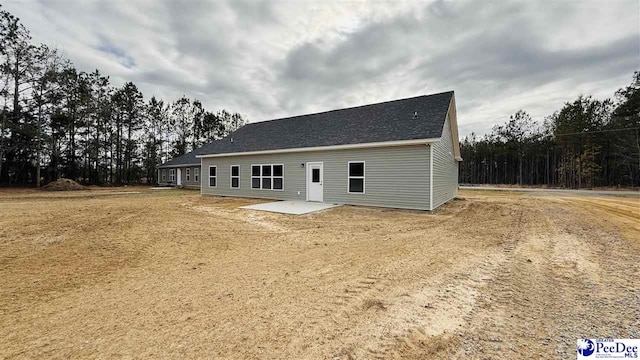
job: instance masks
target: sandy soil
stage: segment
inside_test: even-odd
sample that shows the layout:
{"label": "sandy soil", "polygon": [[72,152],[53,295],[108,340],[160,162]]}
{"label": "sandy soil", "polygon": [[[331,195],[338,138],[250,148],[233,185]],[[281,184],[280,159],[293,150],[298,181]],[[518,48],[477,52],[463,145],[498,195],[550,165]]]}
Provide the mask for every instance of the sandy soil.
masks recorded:
{"label": "sandy soil", "polygon": [[151,191],[138,189],[111,189],[109,194],[87,191],[64,195],[2,189],[0,198],[0,358],[168,358],[406,358],[549,359],[574,357],[576,339],[582,337],[640,338],[640,202],[637,197],[587,197],[462,190],[461,198],[432,213],[355,207],[342,207],[304,216],[293,216],[236,209],[258,200],[203,197],[192,191]]}

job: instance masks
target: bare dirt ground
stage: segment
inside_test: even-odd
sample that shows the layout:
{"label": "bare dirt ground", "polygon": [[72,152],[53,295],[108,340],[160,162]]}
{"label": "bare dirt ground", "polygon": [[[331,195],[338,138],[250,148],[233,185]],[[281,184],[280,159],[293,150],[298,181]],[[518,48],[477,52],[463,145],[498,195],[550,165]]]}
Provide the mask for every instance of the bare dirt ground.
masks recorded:
{"label": "bare dirt ground", "polygon": [[300,217],[236,209],[260,200],[202,197],[195,191],[154,191],[138,188],[53,193],[0,189],[0,358],[178,358],[472,358],[483,359],[574,358],[577,337],[640,338],[640,201],[638,197],[587,197],[461,190],[461,200],[453,201],[434,213],[354,207],[341,207]]}

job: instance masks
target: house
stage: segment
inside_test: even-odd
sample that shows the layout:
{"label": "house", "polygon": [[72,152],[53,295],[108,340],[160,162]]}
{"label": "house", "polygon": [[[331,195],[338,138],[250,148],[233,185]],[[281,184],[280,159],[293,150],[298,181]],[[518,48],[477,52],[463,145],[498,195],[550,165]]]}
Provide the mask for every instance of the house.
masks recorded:
{"label": "house", "polygon": [[[201,191],[202,195],[210,195],[288,200],[295,200],[427,210],[433,210],[456,196],[458,185],[458,164],[461,160],[458,139],[455,99],[453,91],[430,95],[248,124],[223,139],[205,145],[195,151],[195,158],[199,160],[203,171]],[[178,169],[177,178],[185,182],[184,167],[194,169],[198,161],[179,158],[164,165],[163,169]]]}
{"label": "house", "polygon": [[163,186],[174,186],[200,189],[201,177],[200,159],[196,158],[195,150],[188,153],[173,159],[159,166],[158,167],[158,185]]}

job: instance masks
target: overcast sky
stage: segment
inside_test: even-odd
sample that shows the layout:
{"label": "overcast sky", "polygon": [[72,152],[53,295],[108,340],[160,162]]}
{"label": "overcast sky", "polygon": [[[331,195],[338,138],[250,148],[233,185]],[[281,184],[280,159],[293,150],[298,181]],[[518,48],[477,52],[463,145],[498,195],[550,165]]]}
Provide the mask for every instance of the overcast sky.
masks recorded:
{"label": "overcast sky", "polygon": [[117,85],[132,80],[149,99],[153,95],[173,101],[183,94],[200,99],[208,110],[226,109],[244,114],[251,122],[451,90],[455,90],[461,136],[474,132],[483,134],[521,107],[540,120],[581,94],[592,94],[599,98],[612,97],[615,90],[630,83],[634,71],[640,69],[640,1],[420,1],[268,1],[111,0],[101,1],[3,0],[7,10],[18,16],[31,31],[35,41],[59,48],[81,70],[90,71],[97,68]]}

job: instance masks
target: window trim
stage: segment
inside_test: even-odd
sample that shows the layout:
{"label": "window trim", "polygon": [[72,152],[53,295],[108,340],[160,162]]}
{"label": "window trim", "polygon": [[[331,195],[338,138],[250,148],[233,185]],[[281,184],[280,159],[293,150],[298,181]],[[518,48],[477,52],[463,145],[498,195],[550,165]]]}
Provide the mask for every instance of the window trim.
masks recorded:
{"label": "window trim", "polygon": [[174,183],[176,179],[176,169],[172,168],[173,169],[169,169],[169,182]]}
{"label": "window trim", "polygon": [[198,183],[199,181],[199,171],[200,169],[196,167],[195,169],[194,167],[194,182]]}
{"label": "window trim", "polygon": [[[217,169],[217,165],[210,165],[209,168],[208,176],[209,180],[208,185],[209,188],[217,188],[217,183],[218,185],[217,179],[217,173],[218,175]],[[210,176],[211,172],[210,170],[211,168],[215,168],[217,170],[215,171],[216,175],[214,176]],[[211,186],[210,184],[211,182],[211,178],[215,178],[215,186]]]}
{"label": "window trim", "polygon": [[[251,178],[250,189],[253,190],[276,191],[285,191],[285,167],[284,163],[266,163],[264,164],[251,164]],[[271,181],[271,188],[267,189],[262,188],[262,178],[269,178]],[[271,166],[271,176],[262,176],[262,166]],[[282,166],[282,176],[274,176],[273,166]],[[274,179],[282,179],[282,189],[273,189]],[[260,179],[260,188],[253,188],[253,179],[256,178]],[[253,166],[258,166],[260,170],[260,175],[256,176],[253,175]]]}
{"label": "window trim", "polygon": [[190,175],[191,171],[190,171],[191,169],[190,168],[186,168],[185,174],[186,182],[190,182],[191,177]]}
{"label": "window trim", "polygon": [[166,169],[162,169],[161,174],[161,176],[162,182],[166,182],[167,176],[167,174]]}
{"label": "window trim", "polygon": [[[230,189],[240,189],[240,165],[234,164],[235,165],[230,165],[230,184],[229,182]],[[233,167],[237,167],[238,169],[238,174],[237,176],[233,176]],[[233,187],[233,179],[236,178],[238,179],[238,185],[237,187]]]}
{"label": "window trim", "polygon": [[[356,160],[358,161],[348,161],[347,170],[347,193],[350,194],[364,195],[366,192],[366,162],[364,161],[360,161]],[[363,181],[363,191],[361,192],[354,192],[350,191],[350,180],[352,179],[362,179]],[[363,175],[361,176],[351,176],[350,173],[350,164],[352,164],[353,163],[362,163],[363,165]]]}

